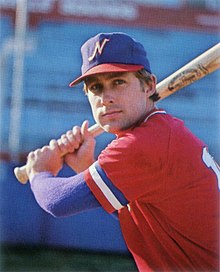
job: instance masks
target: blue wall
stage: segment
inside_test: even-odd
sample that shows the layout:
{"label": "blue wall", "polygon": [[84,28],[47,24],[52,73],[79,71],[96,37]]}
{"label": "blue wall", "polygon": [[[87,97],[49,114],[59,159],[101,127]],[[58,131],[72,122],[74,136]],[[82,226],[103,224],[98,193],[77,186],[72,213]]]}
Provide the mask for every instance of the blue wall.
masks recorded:
{"label": "blue wall", "polygon": [[[157,76],[160,81],[179,68],[218,42],[217,34],[192,32],[188,31],[167,30],[132,28],[71,23],[48,23],[42,23],[35,29],[29,30],[26,38],[34,44],[34,49],[26,53],[25,62],[24,91],[24,103],[21,127],[21,151],[26,152],[46,144],[52,138],[56,138],[76,124],[81,124],[84,119],[89,119],[92,125],[94,123],[87,100],[82,91],[82,86],[72,89],[68,87],[69,82],[80,73],[81,60],[80,55],[80,46],[87,38],[99,32],[121,31],[126,32],[144,44],[151,61],[152,70]],[[56,219],[42,211],[36,203],[28,185],[24,186],[18,183],[13,174],[14,163],[1,162],[1,173],[0,177],[1,195],[1,241],[6,243],[39,244],[56,245],[69,247],[102,250],[118,251],[125,252],[126,248],[120,231],[119,222],[101,209],[67,218]],[[158,103],[159,107],[163,107],[169,112],[184,120],[186,124],[192,131],[209,145],[211,153],[220,161],[219,146],[219,116],[218,112],[219,102],[219,73],[215,72],[172,96]],[[10,54],[3,71],[4,78],[1,92],[5,94],[3,104],[2,147],[2,151],[8,151],[8,135],[11,89],[11,79],[13,59]],[[0,20],[1,26],[0,46],[3,47],[8,38],[12,37],[14,31],[10,19],[5,17]],[[97,137],[96,155],[100,152],[113,137],[106,134]],[[61,174],[70,175],[70,170],[66,167]]]}

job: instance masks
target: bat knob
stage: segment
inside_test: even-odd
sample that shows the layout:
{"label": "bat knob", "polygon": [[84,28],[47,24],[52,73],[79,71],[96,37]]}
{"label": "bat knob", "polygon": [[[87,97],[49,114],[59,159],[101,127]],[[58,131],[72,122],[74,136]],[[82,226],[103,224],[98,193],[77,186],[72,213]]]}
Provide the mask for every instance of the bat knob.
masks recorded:
{"label": "bat knob", "polygon": [[26,184],[28,180],[28,177],[26,171],[26,167],[24,166],[20,167],[17,167],[14,169],[14,173],[19,182],[23,184]]}

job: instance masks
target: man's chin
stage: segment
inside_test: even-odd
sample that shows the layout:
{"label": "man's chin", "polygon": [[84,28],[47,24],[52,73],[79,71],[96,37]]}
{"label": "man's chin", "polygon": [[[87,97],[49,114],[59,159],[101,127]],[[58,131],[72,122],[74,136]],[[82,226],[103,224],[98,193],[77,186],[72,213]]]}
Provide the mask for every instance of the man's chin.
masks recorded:
{"label": "man's chin", "polygon": [[119,132],[120,132],[120,128],[117,127],[112,125],[106,124],[104,125],[100,125],[104,130],[104,131],[109,133],[116,134]]}

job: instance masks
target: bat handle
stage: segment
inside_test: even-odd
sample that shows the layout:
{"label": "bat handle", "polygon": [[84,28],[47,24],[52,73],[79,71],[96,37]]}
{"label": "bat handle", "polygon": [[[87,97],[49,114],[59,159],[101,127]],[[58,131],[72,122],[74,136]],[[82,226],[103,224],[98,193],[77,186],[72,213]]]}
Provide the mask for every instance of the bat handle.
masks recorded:
{"label": "bat handle", "polygon": [[[26,165],[20,167],[16,167],[14,170],[14,173],[18,181],[22,184],[26,184],[28,180],[28,176],[26,170]],[[98,127],[100,126],[96,124],[92,126],[88,129],[91,132],[94,137],[98,136],[99,135],[105,131],[100,127]]]}

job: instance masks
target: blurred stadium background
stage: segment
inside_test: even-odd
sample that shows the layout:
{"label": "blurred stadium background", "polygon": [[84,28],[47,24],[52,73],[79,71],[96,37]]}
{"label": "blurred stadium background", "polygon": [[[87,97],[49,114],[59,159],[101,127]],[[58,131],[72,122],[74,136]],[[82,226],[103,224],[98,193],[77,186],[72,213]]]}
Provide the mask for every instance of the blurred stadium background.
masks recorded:
{"label": "blurred stadium background", "polygon": [[[128,252],[116,220],[101,209],[67,218],[56,219],[42,211],[35,202],[28,184],[24,186],[18,183],[12,173],[15,166],[24,164],[28,152],[45,144],[52,138],[56,138],[76,124],[81,124],[84,119],[88,119],[91,125],[94,123],[87,100],[82,91],[82,85],[74,89],[68,87],[69,82],[81,72],[80,46],[89,37],[99,32],[123,31],[129,34],[144,44],[147,50],[153,71],[160,81],[179,68],[218,42],[220,35],[220,0],[80,0],[28,0],[0,0],[1,15],[0,22],[0,157],[0,213],[1,271],[136,271],[133,261]],[[219,72],[215,72],[172,96],[158,103],[158,105],[183,120],[192,131],[209,145],[210,152],[220,163],[219,140],[219,95],[220,81]],[[96,156],[113,137],[106,134],[97,137]],[[66,167],[62,170],[61,175],[72,175],[71,170]]]}

